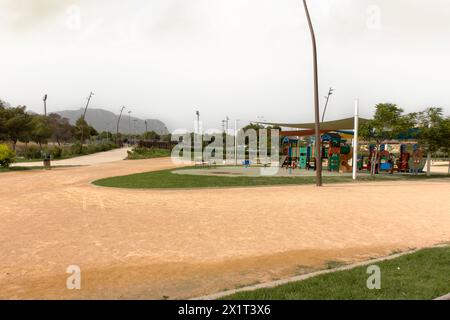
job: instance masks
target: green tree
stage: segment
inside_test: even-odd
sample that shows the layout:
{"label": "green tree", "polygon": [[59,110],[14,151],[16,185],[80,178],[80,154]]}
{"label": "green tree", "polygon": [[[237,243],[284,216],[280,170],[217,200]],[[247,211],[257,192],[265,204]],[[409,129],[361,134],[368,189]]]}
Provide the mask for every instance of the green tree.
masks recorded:
{"label": "green tree", "polygon": [[440,126],[441,130],[442,140],[442,150],[448,155],[449,159],[448,174],[450,174],[450,117],[447,117],[446,119],[442,121]]}
{"label": "green tree", "polygon": [[57,114],[52,113],[48,116],[48,120],[51,128],[52,134],[52,140],[57,142],[59,146],[62,142],[68,142],[74,139],[75,131],[75,127],[70,124],[68,119],[64,118]]}
{"label": "green tree", "polygon": [[52,128],[50,123],[49,118],[42,115],[34,115],[32,118],[31,123],[32,127],[31,134],[31,139],[37,143],[40,147],[42,150],[42,144],[46,144],[51,137],[52,135]]}
{"label": "green tree", "polygon": [[1,119],[4,135],[12,142],[13,150],[14,152],[16,149],[16,145],[19,140],[30,136],[30,132],[32,128],[31,122],[32,118],[29,114],[26,113],[26,106],[20,106],[15,108],[5,108],[1,111],[2,115],[2,121]]}
{"label": "green tree", "polygon": [[146,132],[143,134],[143,138],[146,140],[160,140],[161,138],[161,136],[154,131],[148,131],[150,132]]}
{"label": "green tree", "polygon": [[8,146],[4,144],[0,144],[0,166],[6,168],[8,168],[11,163],[14,162],[15,154],[15,152],[8,147]]}
{"label": "green tree", "polygon": [[[77,121],[75,125],[75,135],[78,140],[84,139],[92,136],[96,136],[99,134],[98,133],[93,127],[89,125],[83,117],[80,117]],[[82,143],[85,141],[81,141]]]}
{"label": "green tree", "polygon": [[426,110],[417,114],[417,126],[419,130],[417,138],[419,142],[423,147],[427,153],[427,175],[431,175],[431,155],[439,150],[444,148],[447,141],[445,141],[445,129],[443,126],[443,121],[445,120],[443,116],[443,109],[431,107],[426,109]]}
{"label": "green tree", "polygon": [[401,133],[407,132],[410,128],[414,127],[415,119],[415,115],[413,114],[403,115],[404,110],[398,107],[397,105],[389,103],[383,103],[381,104],[377,104],[375,114],[373,119],[365,123],[360,126],[360,134],[362,138],[376,145],[376,148],[371,160],[371,175],[375,176],[376,164],[378,161],[380,150],[380,146],[388,141],[396,139]]}

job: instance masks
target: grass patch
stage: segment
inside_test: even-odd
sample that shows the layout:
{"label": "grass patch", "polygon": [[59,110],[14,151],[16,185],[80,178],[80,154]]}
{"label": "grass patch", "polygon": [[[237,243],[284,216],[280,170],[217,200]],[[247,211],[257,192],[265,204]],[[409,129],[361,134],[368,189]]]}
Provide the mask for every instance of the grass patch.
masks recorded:
{"label": "grass patch", "polygon": [[4,168],[0,167],[0,172],[7,172],[24,171],[35,170],[40,169],[44,169],[44,167],[43,166],[29,167],[19,167],[15,166],[15,167]]}
{"label": "grass patch", "polygon": [[128,151],[128,155],[127,159],[129,160],[133,160],[148,159],[166,157],[170,157],[171,153],[171,151],[166,149],[148,148],[144,148],[138,147],[131,150],[133,151]]}
{"label": "grass patch", "polygon": [[[289,177],[234,177],[178,174],[172,173],[172,169],[168,170],[158,171],[103,179],[92,182],[98,186],[137,189],[168,188],[211,188],[265,186],[288,185],[306,185],[315,183],[315,176]],[[358,179],[359,182],[376,181],[422,180],[441,178],[450,178],[446,175],[435,175],[428,177],[424,175],[386,175],[377,176],[375,179],[369,176],[363,176]],[[351,176],[323,176],[324,184],[343,183],[349,183],[353,181]]]}
{"label": "grass patch", "polygon": [[[33,166],[27,167],[16,166],[7,168],[0,167],[0,173],[13,172],[18,172],[36,170],[45,170],[47,169],[43,166]],[[65,166],[56,166],[51,168],[51,170],[54,169],[59,168],[63,168],[78,167],[76,166],[72,166],[69,165]]]}
{"label": "grass patch", "polygon": [[331,270],[331,269],[335,269],[341,267],[345,265],[345,263],[340,261],[330,260],[332,261],[328,261],[325,263],[326,269]]}
{"label": "grass patch", "polygon": [[388,261],[375,263],[381,268],[381,290],[369,290],[366,285],[369,274],[367,274],[367,266],[345,271],[341,271],[323,275],[301,281],[279,286],[274,288],[260,289],[253,291],[239,293],[223,298],[227,300],[316,300],[320,299],[331,300],[400,300],[404,299],[423,300],[430,300],[444,295],[450,292],[450,247],[426,249]]}

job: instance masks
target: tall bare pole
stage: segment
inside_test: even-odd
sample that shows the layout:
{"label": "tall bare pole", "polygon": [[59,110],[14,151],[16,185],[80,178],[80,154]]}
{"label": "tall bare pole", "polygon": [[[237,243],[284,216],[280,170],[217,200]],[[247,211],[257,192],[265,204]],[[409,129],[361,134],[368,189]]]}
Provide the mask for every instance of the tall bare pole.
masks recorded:
{"label": "tall bare pole", "polygon": [[125,108],[125,107],[124,105],[121,109],[118,119],[117,124],[116,139],[116,144],[118,145],[119,128],[120,122],[123,112]]}
{"label": "tall bare pole", "polygon": [[316,39],[313,26],[309,12],[308,7],[306,0],[303,0],[304,7],[307,18],[312,40],[313,54],[314,76],[314,96],[315,118],[315,137],[316,143],[315,147],[316,171],[316,184],[318,187],[322,186],[322,166],[321,143],[320,120],[319,92],[318,88],[319,84],[318,75],[318,69],[317,48]]}
{"label": "tall bare pole", "polygon": [[88,98],[86,106],[84,110],[83,116],[83,120],[85,119],[87,111],[88,108],[92,97],[95,94],[92,92],[90,92],[90,94]]}
{"label": "tall bare pole", "polygon": [[48,96],[46,93],[43,98],[44,106],[44,115],[47,116],[47,100]]}
{"label": "tall bare pole", "polygon": [[87,103],[84,110],[82,118],[83,122],[81,125],[81,142],[80,151],[82,151],[84,139],[84,124],[87,111],[88,108],[92,97],[95,94],[92,92],[90,92],[90,94],[88,98]]}
{"label": "tall bare pole", "polygon": [[321,120],[322,124],[324,121],[326,112],[330,97],[332,96],[330,95],[333,95],[334,90],[331,86],[330,88],[327,96],[325,97],[326,101],[322,117],[322,122]]}
{"label": "tall bare pole", "polygon": [[197,134],[200,135],[200,112],[198,111],[196,111],[197,121]]}

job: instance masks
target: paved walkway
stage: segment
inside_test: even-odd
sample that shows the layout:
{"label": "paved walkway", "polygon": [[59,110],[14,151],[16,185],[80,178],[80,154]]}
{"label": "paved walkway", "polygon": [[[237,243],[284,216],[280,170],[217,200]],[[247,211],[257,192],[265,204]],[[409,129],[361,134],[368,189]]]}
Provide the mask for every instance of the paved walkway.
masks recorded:
{"label": "paved walkway", "polygon": [[[419,248],[450,240],[450,182],[446,180],[329,185],[322,188],[303,186],[195,190],[129,190],[97,187],[90,184],[94,179],[176,167],[167,159],[119,161],[76,167],[4,173],[0,174],[0,298],[81,298],[151,298],[155,299],[196,297],[260,282],[267,282],[322,268],[325,262],[340,260],[350,263],[387,255],[397,249]],[[79,265],[82,272],[82,290],[66,290],[68,265]]]}
{"label": "paved walkway", "polygon": [[[130,148],[123,148],[119,149],[116,149],[104,152],[97,153],[89,155],[76,157],[68,159],[51,161],[52,167],[65,166],[79,166],[92,165],[113,162],[123,160],[127,157],[127,151],[132,149]],[[27,162],[25,163],[16,163],[12,166],[28,167],[41,166],[43,162]]]}

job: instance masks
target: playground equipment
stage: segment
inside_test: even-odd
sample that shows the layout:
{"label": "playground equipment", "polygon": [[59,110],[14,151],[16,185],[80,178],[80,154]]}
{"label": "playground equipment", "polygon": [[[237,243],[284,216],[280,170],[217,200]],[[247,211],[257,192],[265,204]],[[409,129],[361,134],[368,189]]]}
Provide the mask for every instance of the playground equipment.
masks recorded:
{"label": "playground equipment", "polygon": [[[386,172],[392,173],[397,172],[413,173],[422,172],[427,160],[423,158],[423,153],[418,144],[411,139],[403,138],[398,138],[400,139],[387,142],[379,146],[379,151],[375,144],[370,144],[363,141],[359,143],[357,163],[356,163],[358,171],[366,170],[370,172],[373,166],[375,173]],[[349,173],[353,171],[353,150],[352,146],[346,139],[352,139],[352,135],[347,131],[338,131],[323,132],[320,143],[321,147],[320,157],[322,160],[322,167],[331,172]],[[311,169],[316,167],[316,159],[315,148],[316,140],[310,136],[312,131],[302,130],[304,131],[291,131],[283,132],[288,136],[283,138],[283,153],[286,159],[282,166],[289,169]]]}

